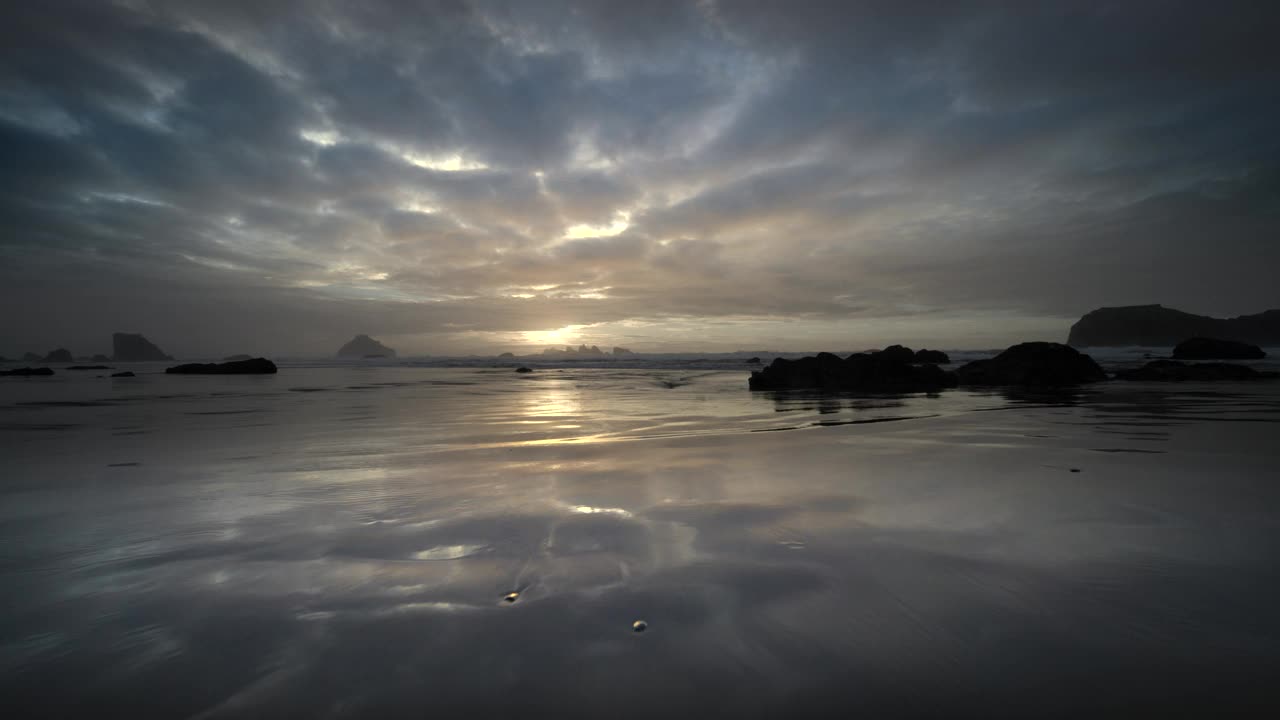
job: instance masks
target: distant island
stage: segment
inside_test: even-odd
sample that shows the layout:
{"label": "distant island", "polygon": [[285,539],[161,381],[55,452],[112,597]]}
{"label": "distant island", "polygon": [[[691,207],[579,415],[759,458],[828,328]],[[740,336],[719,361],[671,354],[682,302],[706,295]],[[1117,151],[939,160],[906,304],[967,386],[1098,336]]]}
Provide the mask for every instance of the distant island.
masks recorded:
{"label": "distant island", "polygon": [[142,334],[113,333],[113,355],[112,360],[117,362],[170,361],[174,358],[166,354],[158,347],[149,341]]}
{"label": "distant island", "polygon": [[358,358],[385,357],[392,358],[396,357],[396,351],[386,346],[365,334],[360,334],[344,345],[337,351],[337,358]]}
{"label": "distant island", "polygon": [[1170,347],[1193,337],[1204,337],[1252,343],[1263,346],[1280,346],[1280,310],[1269,310],[1258,314],[1222,319],[1192,314],[1154,304],[1148,305],[1102,308],[1089,312],[1070,328],[1067,344],[1076,347],[1107,346],[1137,346]]}

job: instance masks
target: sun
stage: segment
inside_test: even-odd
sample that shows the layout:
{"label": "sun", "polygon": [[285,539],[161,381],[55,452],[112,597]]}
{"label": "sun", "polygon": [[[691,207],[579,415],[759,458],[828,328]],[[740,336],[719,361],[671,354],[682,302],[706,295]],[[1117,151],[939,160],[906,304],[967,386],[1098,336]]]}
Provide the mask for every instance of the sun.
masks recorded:
{"label": "sun", "polygon": [[522,337],[526,343],[536,346],[562,346],[574,344],[577,338],[577,332],[585,325],[568,325],[557,329],[550,330],[522,331]]}

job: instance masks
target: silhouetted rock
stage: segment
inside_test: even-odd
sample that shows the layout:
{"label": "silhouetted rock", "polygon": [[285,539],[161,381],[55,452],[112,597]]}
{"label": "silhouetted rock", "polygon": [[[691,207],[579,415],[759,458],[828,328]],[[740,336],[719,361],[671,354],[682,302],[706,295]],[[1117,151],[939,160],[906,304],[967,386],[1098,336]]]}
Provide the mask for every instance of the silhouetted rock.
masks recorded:
{"label": "silhouetted rock", "polygon": [[531,368],[523,366],[516,368],[515,372],[520,373],[532,373],[533,371]]}
{"label": "silhouetted rock", "polygon": [[1262,359],[1266,357],[1266,353],[1257,346],[1242,342],[1202,337],[1195,337],[1179,343],[1173,350],[1173,358],[1178,359]]}
{"label": "silhouetted rock", "polygon": [[914,362],[919,363],[948,364],[951,362],[949,356],[943,351],[922,349],[915,352],[914,358]]}
{"label": "silhouetted rock", "polygon": [[358,358],[366,358],[371,356],[388,357],[396,357],[396,351],[386,346],[364,334],[360,334],[341,347],[337,353],[337,357]]}
{"label": "silhouetted rock", "polygon": [[895,344],[883,349],[879,353],[883,359],[893,362],[910,363],[914,362],[914,353],[910,348]]}
{"label": "silhouetted rock", "polygon": [[65,368],[68,370],[100,370],[111,369],[110,367],[103,365],[75,365]]}
{"label": "silhouetted rock", "polygon": [[1045,342],[1030,342],[1012,346],[991,359],[970,362],[956,370],[961,385],[1063,386],[1105,380],[1107,376],[1091,357],[1065,345]]}
{"label": "silhouetted rock", "polygon": [[629,349],[622,347],[616,346],[612,348],[611,354],[615,356],[630,355],[635,354]]}
{"label": "silhouetted rock", "polygon": [[167,374],[277,374],[277,366],[271,361],[264,358],[255,358],[250,360],[218,363],[196,364],[186,364],[165,369]]}
{"label": "silhouetted rock", "polygon": [[806,357],[794,360],[777,358],[763,370],[753,372],[749,380],[751,390],[777,390],[809,388],[827,390],[907,392],[936,390],[956,386],[956,376],[933,365],[912,365],[913,353],[897,345],[884,351],[856,354],[844,359],[830,353],[821,353],[815,357]]}
{"label": "silhouetted rock", "polygon": [[140,334],[113,333],[113,362],[135,362],[173,360],[171,356],[167,355],[159,348]]}
{"label": "silhouetted rock", "polygon": [[49,376],[54,374],[53,370],[49,368],[37,368],[26,367],[10,370],[0,371],[0,376]]}
{"label": "silhouetted rock", "polygon": [[1214,337],[1266,345],[1280,345],[1280,310],[1270,310],[1258,314],[1225,319],[1200,316],[1156,305],[1149,305],[1103,308],[1089,312],[1073,325],[1069,333],[1068,344],[1078,347],[1099,346],[1172,346],[1189,337]]}
{"label": "silhouetted rock", "polygon": [[75,361],[70,351],[64,348],[59,348],[48,353],[43,359],[44,362],[59,363],[69,363]]}
{"label": "silhouetted rock", "polygon": [[130,371],[122,371],[124,372],[113,373],[110,377],[116,378],[135,377],[134,373]]}
{"label": "silhouetted rock", "polygon": [[105,355],[99,354],[94,354],[90,359],[91,362],[98,363],[102,363],[109,362],[111,359]]}
{"label": "silhouetted rock", "polygon": [[1115,379],[1133,381],[1202,381],[1271,379],[1280,377],[1280,373],[1258,371],[1246,366],[1228,363],[1198,363],[1190,364],[1172,360],[1155,360],[1140,368],[1118,372]]}
{"label": "silhouetted rock", "polygon": [[747,364],[759,364],[763,361],[758,357],[751,357],[744,362]]}
{"label": "silhouetted rock", "polygon": [[223,358],[223,361],[233,362],[240,361],[248,360],[252,359],[252,356],[247,354],[237,354],[229,356]]}
{"label": "silhouetted rock", "polygon": [[44,361],[42,357],[34,353],[30,352],[25,352],[22,357],[21,360],[25,362],[39,362]]}
{"label": "silhouetted rock", "polygon": [[510,352],[505,352],[498,355],[498,359],[514,359],[515,355]]}

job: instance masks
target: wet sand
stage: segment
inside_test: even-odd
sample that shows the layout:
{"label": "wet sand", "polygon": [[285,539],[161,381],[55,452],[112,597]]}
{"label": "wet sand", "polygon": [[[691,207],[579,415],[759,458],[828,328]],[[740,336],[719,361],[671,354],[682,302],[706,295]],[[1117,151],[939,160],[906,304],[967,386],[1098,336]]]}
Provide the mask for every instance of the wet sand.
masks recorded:
{"label": "wet sand", "polygon": [[1272,678],[1280,660],[1280,383],[1157,386],[1109,383],[1065,396],[1000,392],[840,398],[746,392],[744,371],[541,370],[527,377],[493,369],[297,368],[268,377],[36,380],[0,385],[0,442],[5,468],[0,511],[0,695],[23,716],[245,717],[602,716],[667,715],[1072,716],[1280,709]]}

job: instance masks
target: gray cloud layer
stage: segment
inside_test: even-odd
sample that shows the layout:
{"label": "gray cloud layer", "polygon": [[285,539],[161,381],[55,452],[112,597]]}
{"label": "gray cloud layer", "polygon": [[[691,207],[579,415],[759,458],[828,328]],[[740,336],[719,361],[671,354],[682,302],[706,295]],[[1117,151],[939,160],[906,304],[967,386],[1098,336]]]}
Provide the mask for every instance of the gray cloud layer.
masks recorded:
{"label": "gray cloud layer", "polygon": [[864,346],[903,340],[956,347],[994,345],[1032,335],[1056,339],[1071,318],[1097,305],[1157,301],[1199,312],[1230,314],[1280,306],[1280,139],[1278,14],[1269,3],[1183,3],[649,2],[94,2],[11,5],[0,28],[0,289],[7,308],[5,353],[62,345],[98,352],[112,330],[143,330],[183,353],[327,352],[355,332],[369,332],[417,352],[492,350],[565,338],[661,347]]}

